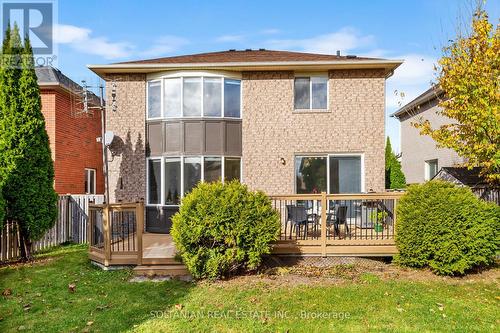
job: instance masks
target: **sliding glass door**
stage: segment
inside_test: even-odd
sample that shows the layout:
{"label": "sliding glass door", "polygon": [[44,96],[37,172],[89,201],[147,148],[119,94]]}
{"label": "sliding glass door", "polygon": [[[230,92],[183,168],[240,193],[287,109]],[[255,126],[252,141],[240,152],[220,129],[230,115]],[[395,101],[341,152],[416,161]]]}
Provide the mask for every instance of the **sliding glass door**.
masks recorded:
{"label": "sliding glass door", "polygon": [[320,156],[295,156],[295,186],[297,194],[308,194],[326,192],[331,194],[342,193],[360,193],[364,191],[363,182],[363,178],[362,155],[358,154],[332,154]]}
{"label": "sliding glass door", "polygon": [[336,193],[359,193],[362,191],[361,168],[361,156],[341,156],[331,155],[329,158],[329,193],[335,194]]}

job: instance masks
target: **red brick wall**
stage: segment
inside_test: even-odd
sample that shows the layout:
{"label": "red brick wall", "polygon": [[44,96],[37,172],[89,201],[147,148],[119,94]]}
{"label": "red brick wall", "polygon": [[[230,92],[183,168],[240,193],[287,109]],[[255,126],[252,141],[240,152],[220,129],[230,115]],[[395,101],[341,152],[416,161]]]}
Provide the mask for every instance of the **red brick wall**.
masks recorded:
{"label": "red brick wall", "polygon": [[55,191],[60,194],[85,194],[85,168],[96,169],[96,193],[100,194],[104,193],[104,179],[102,169],[102,154],[101,144],[95,141],[101,134],[101,119],[100,111],[94,110],[92,115],[77,114],[77,109],[82,105],[76,101],[76,97],[71,98],[70,94],[66,91],[58,89],[56,90],[45,90],[41,91],[42,99],[42,111],[45,117],[47,131],[49,136],[55,170]]}

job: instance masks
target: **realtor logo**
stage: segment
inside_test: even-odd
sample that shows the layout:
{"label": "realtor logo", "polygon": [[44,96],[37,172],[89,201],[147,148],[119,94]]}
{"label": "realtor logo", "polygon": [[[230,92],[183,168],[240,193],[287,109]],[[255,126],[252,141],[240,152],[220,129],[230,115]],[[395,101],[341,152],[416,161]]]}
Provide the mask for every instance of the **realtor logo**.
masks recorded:
{"label": "realtor logo", "polygon": [[53,35],[55,22],[54,23],[55,14],[54,16],[55,2],[50,0],[40,1],[2,1],[2,38],[9,24],[12,26],[16,22],[20,31],[21,38],[28,35],[30,39],[35,57],[42,56],[52,55],[54,51]]}

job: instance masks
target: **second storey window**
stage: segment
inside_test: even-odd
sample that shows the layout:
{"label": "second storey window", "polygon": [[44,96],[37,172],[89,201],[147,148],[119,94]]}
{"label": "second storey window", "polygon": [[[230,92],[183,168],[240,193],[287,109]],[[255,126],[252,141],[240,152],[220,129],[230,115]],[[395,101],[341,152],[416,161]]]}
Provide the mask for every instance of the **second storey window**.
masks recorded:
{"label": "second storey window", "polygon": [[216,76],[182,76],[180,77],[166,78],[154,80],[148,82],[148,97],[147,99],[148,119],[194,117],[214,117],[241,118],[241,80]]}
{"label": "second storey window", "polygon": [[328,83],[328,77],[317,76],[319,77],[296,77],[294,84],[294,109],[327,109]]}

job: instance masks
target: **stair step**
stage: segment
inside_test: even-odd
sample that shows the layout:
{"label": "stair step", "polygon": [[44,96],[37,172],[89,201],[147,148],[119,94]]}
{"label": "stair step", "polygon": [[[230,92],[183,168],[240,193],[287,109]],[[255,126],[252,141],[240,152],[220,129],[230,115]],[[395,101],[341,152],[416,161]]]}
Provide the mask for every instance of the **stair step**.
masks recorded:
{"label": "stair step", "polygon": [[179,264],[172,264],[170,265],[143,265],[137,266],[133,269],[136,275],[157,276],[185,276],[190,274],[185,265]]}

